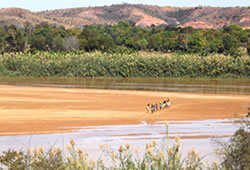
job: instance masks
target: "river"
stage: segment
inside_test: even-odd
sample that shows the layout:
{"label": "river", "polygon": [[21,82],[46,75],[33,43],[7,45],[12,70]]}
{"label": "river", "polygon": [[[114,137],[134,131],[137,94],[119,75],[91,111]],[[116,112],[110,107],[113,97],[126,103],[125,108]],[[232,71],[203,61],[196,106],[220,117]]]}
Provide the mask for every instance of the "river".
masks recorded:
{"label": "river", "polygon": [[[112,149],[117,150],[120,144],[124,144],[128,143],[133,145],[133,148],[138,148],[143,152],[145,149],[145,144],[155,139],[160,144],[166,136],[166,131],[165,122],[154,122],[152,125],[145,122],[141,122],[141,124],[131,125],[107,126],[99,126],[75,127],[77,131],[70,133],[47,134],[10,136],[0,136],[0,152],[13,148],[25,150],[43,145],[47,149],[54,146],[58,146],[66,152],[65,145],[68,144],[71,138],[76,140],[77,147],[83,148],[84,151],[89,152],[90,159],[97,159],[100,154],[99,144],[108,144],[112,146]],[[227,79],[223,80],[205,79],[172,79],[150,78],[146,79],[140,78],[129,79],[109,78],[50,78],[19,78],[1,77],[0,84],[6,85],[25,86],[51,87],[72,88],[110,89],[133,90],[166,91],[200,93],[220,93],[239,94],[250,95],[250,81],[246,79],[240,80],[241,79],[232,80]],[[201,121],[170,121],[168,132],[171,139],[169,143],[173,143],[173,138],[179,136],[181,139],[182,153],[185,155],[188,151],[194,147],[200,155],[205,156],[205,159],[210,161],[216,158],[214,150],[217,146],[214,142],[214,137],[219,138],[224,141],[228,140],[230,135],[232,135],[236,129],[234,124],[234,120],[205,120]],[[61,127],[63,130],[65,127]]]}
{"label": "river", "polygon": [[163,91],[186,92],[190,92],[215,93],[222,93],[245,94],[250,94],[250,79],[187,79],[179,79],[169,78],[171,79],[163,78],[48,78],[14,77],[0,77],[0,84],[14,85],[21,86],[36,86],[43,87],[41,86],[52,87],[75,88],[105,89],[135,90]]}

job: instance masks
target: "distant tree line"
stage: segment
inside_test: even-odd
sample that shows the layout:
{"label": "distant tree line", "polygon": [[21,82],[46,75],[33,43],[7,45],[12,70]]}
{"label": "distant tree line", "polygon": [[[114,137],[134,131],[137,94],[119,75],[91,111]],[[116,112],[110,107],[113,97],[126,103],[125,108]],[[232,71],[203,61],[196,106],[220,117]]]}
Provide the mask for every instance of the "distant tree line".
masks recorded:
{"label": "distant tree line", "polygon": [[126,22],[119,22],[119,24],[102,26],[103,25],[86,25],[81,28],[73,28],[67,29],[62,26],[50,25],[47,23],[42,23],[34,26],[27,22],[23,27],[18,27],[14,25],[5,25],[0,28],[0,53],[11,52],[23,52],[46,51],[61,51],[70,52],[79,50],[90,51],[95,51],[95,50],[114,53],[127,53],[135,51],[153,51],[170,52],[193,53],[198,53],[202,55],[205,55],[213,53],[222,53],[226,55],[230,55],[236,57],[241,55],[243,51],[247,49],[248,55],[250,55],[250,29],[245,30],[237,25],[231,25],[218,30],[208,29],[194,29],[190,27],[185,28],[165,26],[157,27],[153,25],[150,27],[137,27],[134,23]]}

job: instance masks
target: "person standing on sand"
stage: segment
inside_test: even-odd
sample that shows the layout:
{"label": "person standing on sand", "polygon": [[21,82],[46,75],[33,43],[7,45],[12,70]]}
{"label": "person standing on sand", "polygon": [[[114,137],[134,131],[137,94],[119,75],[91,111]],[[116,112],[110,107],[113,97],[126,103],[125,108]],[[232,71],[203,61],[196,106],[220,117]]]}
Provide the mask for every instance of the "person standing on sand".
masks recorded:
{"label": "person standing on sand", "polygon": [[171,105],[171,101],[169,97],[166,104],[167,104],[167,107],[170,107]]}
{"label": "person standing on sand", "polygon": [[151,112],[154,113],[155,109],[155,107],[152,103],[151,105]]}
{"label": "person standing on sand", "polygon": [[166,102],[166,98],[163,102],[163,110],[165,108],[167,103]]}
{"label": "person standing on sand", "polygon": [[149,111],[150,113],[150,104],[147,104],[146,109],[147,114]]}
{"label": "person standing on sand", "polygon": [[162,109],[162,103],[160,101],[159,106],[159,108]]}

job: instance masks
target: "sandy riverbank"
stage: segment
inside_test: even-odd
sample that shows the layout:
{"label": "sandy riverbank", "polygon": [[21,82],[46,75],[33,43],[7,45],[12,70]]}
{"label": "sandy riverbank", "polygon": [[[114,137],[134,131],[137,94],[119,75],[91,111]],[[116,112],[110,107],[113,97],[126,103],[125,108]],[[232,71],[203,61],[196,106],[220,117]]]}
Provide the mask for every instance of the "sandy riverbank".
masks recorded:
{"label": "sandy riverbank", "polygon": [[[220,94],[184,93],[145,91],[108,90],[59,88],[12,86],[0,85],[0,135],[34,134],[41,133],[47,133],[71,131],[73,129],[63,129],[59,127],[73,127],[95,125],[137,124],[143,121],[150,123],[154,121],[167,120],[196,120],[211,119],[234,118],[235,114],[246,114],[247,108],[241,107],[249,102],[250,96],[246,95]],[[145,112],[145,107],[147,103],[154,103],[162,101],[166,97],[172,98],[172,104],[171,108],[151,114]]]}

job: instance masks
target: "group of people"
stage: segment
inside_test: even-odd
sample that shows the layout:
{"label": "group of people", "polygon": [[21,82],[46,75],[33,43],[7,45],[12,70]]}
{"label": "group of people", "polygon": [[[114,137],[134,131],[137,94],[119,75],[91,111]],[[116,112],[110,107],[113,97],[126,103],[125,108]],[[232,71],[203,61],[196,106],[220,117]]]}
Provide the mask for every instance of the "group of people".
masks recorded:
{"label": "group of people", "polygon": [[171,102],[170,98],[166,98],[168,99],[163,100],[162,104],[161,101],[158,105],[158,103],[154,104],[149,104],[151,103],[147,104],[146,108],[146,112],[149,112],[154,113],[154,112],[162,109],[167,108],[171,106]]}

